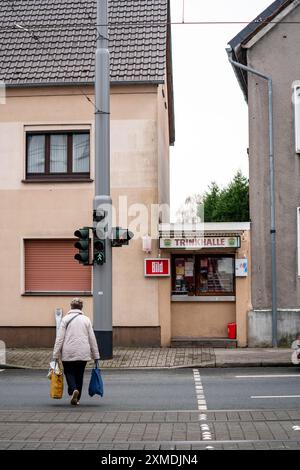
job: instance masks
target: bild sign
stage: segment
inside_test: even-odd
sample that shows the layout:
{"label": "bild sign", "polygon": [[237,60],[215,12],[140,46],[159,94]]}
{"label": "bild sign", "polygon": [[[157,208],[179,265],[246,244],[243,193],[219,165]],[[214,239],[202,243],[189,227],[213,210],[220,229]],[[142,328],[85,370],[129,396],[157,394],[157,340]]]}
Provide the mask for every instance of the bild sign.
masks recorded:
{"label": "bild sign", "polygon": [[191,238],[160,238],[160,248],[185,249],[191,249],[214,248],[240,248],[240,236],[230,236],[228,237],[213,237]]}
{"label": "bild sign", "polygon": [[170,260],[168,259],[156,258],[150,258],[143,260],[145,261],[144,268],[144,275],[147,277],[163,277],[170,276]]}

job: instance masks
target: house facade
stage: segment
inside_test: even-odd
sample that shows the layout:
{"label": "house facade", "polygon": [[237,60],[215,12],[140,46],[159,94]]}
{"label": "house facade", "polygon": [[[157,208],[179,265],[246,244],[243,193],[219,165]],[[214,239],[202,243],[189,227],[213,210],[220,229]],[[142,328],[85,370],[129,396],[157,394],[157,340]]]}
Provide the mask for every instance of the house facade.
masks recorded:
{"label": "house facade", "polygon": [[[84,302],[84,311],[92,320],[92,269],[75,261],[74,232],[78,228],[92,225],[92,203],[94,195],[95,139],[94,61],[96,32],[95,27],[96,0],[87,0],[83,9],[81,0],[51,0],[38,3],[19,0],[12,8],[8,1],[0,6],[4,25],[0,32],[2,56],[0,63],[0,80],[6,85],[6,101],[0,108],[0,197],[1,222],[0,241],[1,252],[0,285],[2,304],[0,315],[0,338],[9,347],[52,347],[55,339],[57,318],[68,312],[71,298],[81,296]],[[168,222],[169,192],[169,146],[175,143],[170,25],[170,6],[168,0],[129,2],[125,0],[111,0],[109,4],[110,26],[110,74],[111,194],[116,217],[112,226],[128,227],[136,236],[127,246],[113,249],[113,345],[134,346],[206,345],[247,346],[247,313],[251,307],[250,288],[250,223],[206,224],[199,233],[192,227],[179,228]],[[142,237],[147,235],[152,238],[150,247]],[[228,339],[229,324],[234,330]],[[16,25],[16,16],[23,21]]]}
{"label": "house facade", "polygon": [[[0,317],[0,337],[8,347],[21,346],[52,347],[55,338],[57,313],[67,313],[71,298],[79,296],[84,299],[84,312],[92,319],[92,270],[74,261],[74,231],[80,227],[92,225],[92,204],[94,193],[94,112],[94,64],[96,32],[96,1],[63,0],[36,3],[19,0],[13,7],[6,1],[0,5],[3,28],[0,34],[1,54],[0,79],[6,86],[6,100],[0,111],[0,167],[1,247],[0,286],[2,302]],[[169,0],[131,2],[110,0],[109,15],[113,20],[109,28],[111,67],[111,194],[117,217],[116,224],[125,226],[124,215],[138,216],[138,205],[143,205],[150,214],[152,205],[169,204],[169,147],[174,141],[174,125],[170,28],[166,25],[170,14]],[[136,238],[126,247],[113,249],[113,328],[115,345],[160,345],[164,342],[161,336],[160,285],[156,278],[145,282],[143,275],[144,254],[141,238]],[[147,23],[155,20],[157,24],[148,29]],[[139,18],[143,26],[134,24]]]}
{"label": "house facade", "polygon": [[[277,332],[279,345],[289,345],[300,331],[300,291],[299,248],[300,166],[300,158],[297,137],[300,125],[295,97],[300,78],[300,69],[298,47],[300,36],[299,26],[300,16],[300,1],[288,1],[278,0],[273,3],[233,39],[229,43],[230,47],[229,56],[235,61],[272,78],[273,86],[273,114],[275,197],[275,206],[277,277],[276,287],[277,293]],[[249,106],[249,159],[250,193],[252,290],[251,292],[252,306],[248,316],[248,346],[270,346],[272,342],[272,308],[271,291],[272,276],[271,272],[270,197],[269,127],[268,114],[268,87],[267,80],[234,66],[235,73]]]}

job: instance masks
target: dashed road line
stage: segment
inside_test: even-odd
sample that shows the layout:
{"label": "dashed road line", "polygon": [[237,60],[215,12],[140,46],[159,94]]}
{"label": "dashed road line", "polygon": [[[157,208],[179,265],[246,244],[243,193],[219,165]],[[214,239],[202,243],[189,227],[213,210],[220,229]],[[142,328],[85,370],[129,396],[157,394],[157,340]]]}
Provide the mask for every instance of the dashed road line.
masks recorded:
{"label": "dashed road line", "polygon": [[198,404],[198,409],[201,410],[207,410],[207,406],[205,398],[200,374],[198,369],[193,369],[194,380],[195,384],[196,395]]}
{"label": "dashed road line", "polygon": [[269,378],[300,378],[300,374],[296,375],[297,374],[287,374],[273,375],[269,375],[265,374],[267,375],[238,375],[234,377],[237,378],[264,378],[262,379]]}
{"label": "dashed road line", "polygon": [[[201,379],[200,373],[198,369],[193,369],[193,373],[197,400],[198,406],[198,411],[207,411],[207,406]],[[207,416],[204,412],[199,415],[201,434],[203,441],[207,440],[212,441],[212,436],[209,425],[207,423]]]}
{"label": "dashed road line", "polygon": [[284,395],[286,396],[282,395],[284,396],[251,396],[252,399],[263,399],[280,398],[300,398],[300,395]]}

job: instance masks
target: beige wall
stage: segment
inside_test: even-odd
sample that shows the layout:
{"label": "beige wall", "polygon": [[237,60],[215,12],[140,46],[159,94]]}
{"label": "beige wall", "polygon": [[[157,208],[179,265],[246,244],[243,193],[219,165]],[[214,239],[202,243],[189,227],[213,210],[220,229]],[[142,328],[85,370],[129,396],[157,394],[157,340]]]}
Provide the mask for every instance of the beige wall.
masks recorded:
{"label": "beige wall", "polygon": [[[159,314],[161,329],[161,346],[165,347],[170,345],[171,341],[172,333],[172,323],[170,295],[171,295],[171,277],[166,277],[158,280],[159,294]],[[170,258],[170,254],[163,253],[162,251],[161,256],[163,258]]]}
{"label": "beige wall", "polygon": [[[0,269],[0,277],[1,295],[3,302],[0,314],[0,325],[43,326],[54,325],[54,308],[63,307],[65,312],[68,308],[69,298],[65,297],[22,297],[24,290],[24,271],[23,238],[71,238],[79,219],[81,225],[89,224],[89,210],[87,202],[93,193],[87,189],[78,190],[71,185],[68,189],[55,188],[51,185],[47,190],[35,187],[31,190],[6,190],[0,192],[1,226],[1,244],[7,248],[1,251],[2,262]],[[87,313],[91,315],[91,303],[89,298],[86,304]],[[75,212],[71,207],[76,207]]]}
{"label": "beige wall", "polygon": [[[158,87],[157,101],[158,99],[158,120],[159,124],[158,129],[158,202],[161,204],[170,204],[170,176],[169,153],[169,134],[167,116],[168,112],[167,89],[163,84]],[[162,222],[168,223],[169,219]]]}
{"label": "beige wall", "polygon": [[172,302],[172,337],[227,337],[227,323],[235,321],[235,302]]}
{"label": "beige wall", "polygon": [[[1,214],[0,236],[1,246],[8,247],[1,255],[3,261],[0,266],[0,290],[2,301],[0,316],[0,326],[54,326],[54,308],[61,307],[67,311],[70,297],[22,297],[24,282],[23,239],[28,237],[72,238],[75,228],[92,223],[92,201],[94,193],[94,183],[24,183],[25,171],[25,129],[60,129],[91,128],[91,178],[94,178],[94,109],[83,93],[93,98],[93,88],[53,88],[19,89],[7,89],[7,105],[1,106],[0,125],[0,208]],[[159,167],[164,167],[160,184],[163,189],[161,199],[168,198],[169,185],[165,183],[168,172],[168,144],[167,125],[164,121],[167,117],[162,95],[156,86],[126,86],[111,88],[111,191],[114,205],[118,206],[120,196],[128,198],[128,204],[144,204],[148,209],[158,202],[158,190]],[[145,254],[142,250],[142,243],[140,239],[131,242],[129,246],[113,249],[113,324],[119,326],[160,326],[159,302],[159,280],[144,278],[143,270]],[[85,297],[85,312],[92,316],[92,297]],[[128,223],[139,215],[132,210]]]}
{"label": "beige wall", "polygon": [[251,300],[251,254],[250,231],[245,231],[241,236],[241,246],[237,253],[237,258],[247,258],[248,264],[248,277],[236,277],[236,312],[237,334],[238,346],[243,347],[247,346],[248,331],[247,330],[247,316],[252,307]]}

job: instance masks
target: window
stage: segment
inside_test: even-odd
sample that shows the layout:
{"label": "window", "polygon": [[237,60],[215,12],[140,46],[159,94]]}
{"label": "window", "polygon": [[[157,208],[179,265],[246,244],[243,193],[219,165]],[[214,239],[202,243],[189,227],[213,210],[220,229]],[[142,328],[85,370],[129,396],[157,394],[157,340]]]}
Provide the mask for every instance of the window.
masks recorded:
{"label": "window", "polygon": [[73,258],[77,251],[74,246],[75,240],[63,239],[32,239],[30,240],[25,240],[25,292],[29,294],[40,293],[87,293],[91,293],[91,270],[89,266],[82,266]]}
{"label": "window", "polygon": [[233,257],[215,256],[200,256],[197,265],[198,274],[197,295],[232,295],[234,292],[234,276],[235,270],[234,259]]}
{"label": "window", "polygon": [[173,260],[173,293],[183,295],[195,295],[195,275],[194,271],[195,257],[182,257],[176,256]]}
{"label": "window", "polygon": [[300,153],[300,82],[296,81],[293,85],[294,89],[294,94],[293,98],[294,104],[294,110],[295,130],[295,149],[296,153]]}
{"label": "window", "polygon": [[88,131],[66,132],[57,131],[49,133],[26,132],[26,180],[55,179],[61,180],[70,179],[89,179],[90,175],[89,171],[90,163],[90,135]]}
{"label": "window", "polygon": [[298,207],[297,210],[297,233],[298,255],[298,275],[300,278],[300,207]]}
{"label": "window", "polygon": [[235,260],[234,256],[228,255],[195,255],[191,256],[185,255],[178,255],[172,257],[172,295],[178,295],[201,296],[215,296],[226,295],[230,296],[234,295],[235,289]]}

